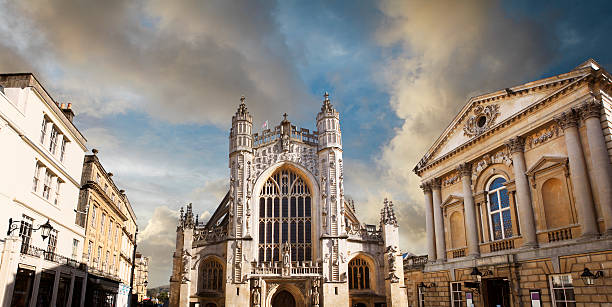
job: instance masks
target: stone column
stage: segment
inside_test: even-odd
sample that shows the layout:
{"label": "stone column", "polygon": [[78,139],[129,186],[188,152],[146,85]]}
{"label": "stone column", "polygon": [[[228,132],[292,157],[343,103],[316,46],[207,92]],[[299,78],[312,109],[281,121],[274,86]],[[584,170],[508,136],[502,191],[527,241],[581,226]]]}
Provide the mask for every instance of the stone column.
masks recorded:
{"label": "stone column", "polygon": [[515,178],[517,210],[521,221],[520,232],[524,239],[522,246],[532,248],[538,245],[537,240],[535,223],[531,197],[531,192],[526,172],[526,166],[524,154],[524,149],[525,141],[523,137],[517,136],[507,141],[506,146],[512,157]]}
{"label": "stone column", "polygon": [[469,162],[458,165],[457,170],[461,177],[463,190],[465,217],[466,234],[467,238],[468,256],[473,257],[478,257],[480,254],[478,240],[478,230],[476,218],[476,212],[474,200],[471,185],[472,166]]}
{"label": "stone column", "polygon": [[441,206],[441,184],[439,179],[434,179],[431,183],[432,192],[433,200],[433,208],[435,228],[436,249],[437,253],[437,262],[442,262],[446,260],[445,239],[444,225],[443,218],[443,214]]}
{"label": "stone column", "polygon": [[595,180],[596,192],[597,193],[605,226],[605,233],[612,236],[612,167],[603,135],[601,124],[601,101],[593,100],[582,105],[580,112],[581,116],[585,123],[590,153],[592,178]]}
{"label": "stone column", "polygon": [[428,246],[428,260],[431,262],[436,260],[436,252],[434,226],[433,207],[432,209],[433,201],[432,196],[431,183],[425,182],[420,186],[424,193],[425,198],[426,220],[427,248]]}
{"label": "stone column", "polygon": [[569,110],[558,115],[555,120],[564,131],[564,136],[568,154],[569,162],[570,176],[574,189],[574,194],[579,215],[579,220],[582,230],[582,237],[589,238],[598,234],[593,200],[589,180],[586,168],[586,164],[578,129],[578,116],[575,110]]}

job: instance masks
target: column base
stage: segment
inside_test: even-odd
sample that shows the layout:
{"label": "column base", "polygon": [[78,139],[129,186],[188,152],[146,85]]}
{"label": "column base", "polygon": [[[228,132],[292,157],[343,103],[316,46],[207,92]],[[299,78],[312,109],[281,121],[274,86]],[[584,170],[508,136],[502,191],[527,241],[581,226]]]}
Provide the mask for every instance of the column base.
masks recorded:
{"label": "column base", "polygon": [[442,259],[439,259],[435,260],[436,265],[437,264],[441,264],[446,262],[446,258]]}
{"label": "column base", "polygon": [[466,259],[473,259],[480,258],[480,254],[479,253],[476,253],[472,254],[468,254],[466,257]]}

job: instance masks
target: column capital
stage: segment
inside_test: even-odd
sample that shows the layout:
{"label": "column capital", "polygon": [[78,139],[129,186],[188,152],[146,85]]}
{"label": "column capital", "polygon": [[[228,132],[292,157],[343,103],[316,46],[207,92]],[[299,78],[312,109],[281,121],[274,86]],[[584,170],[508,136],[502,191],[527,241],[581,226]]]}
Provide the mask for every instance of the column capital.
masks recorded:
{"label": "column capital", "polygon": [[554,119],[557,124],[564,130],[565,130],[572,127],[577,127],[578,125],[578,116],[577,112],[573,109],[563,112],[555,117]]}
{"label": "column capital", "polygon": [[508,140],[505,144],[507,148],[511,154],[517,152],[524,152],[525,140],[522,136],[517,136]]}
{"label": "column capital", "polygon": [[431,182],[427,181],[428,182],[423,182],[420,186],[420,187],[423,191],[425,193],[431,192],[432,189]]}
{"label": "column capital", "polygon": [[601,115],[601,108],[602,104],[601,102],[594,99],[593,99],[586,102],[579,107],[579,111],[581,119],[584,120],[589,119],[587,118],[595,117],[599,119]]}
{"label": "column capital", "polygon": [[441,189],[441,180],[438,178],[437,178],[430,180],[429,183],[431,187],[431,189],[435,190],[436,189]]}
{"label": "column capital", "polygon": [[468,162],[466,162],[458,165],[457,168],[456,168],[459,173],[461,177],[470,176],[472,175],[472,164]]}

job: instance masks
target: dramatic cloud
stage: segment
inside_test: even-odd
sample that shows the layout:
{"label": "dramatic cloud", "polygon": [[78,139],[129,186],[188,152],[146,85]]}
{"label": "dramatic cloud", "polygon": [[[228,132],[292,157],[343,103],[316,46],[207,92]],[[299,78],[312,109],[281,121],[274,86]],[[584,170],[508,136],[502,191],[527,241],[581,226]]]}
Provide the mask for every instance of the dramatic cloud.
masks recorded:
{"label": "dramatic cloud", "polygon": [[[497,2],[483,1],[386,1],[380,7],[387,17],[384,25],[379,29],[378,40],[389,52],[382,70],[382,84],[390,93],[390,104],[403,123],[389,143],[384,147],[375,167],[381,179],[373,190],[387,192],[400,201],[400,225],[413,231],[424,230],[422,192],[419,188],[419,179],[411,170],[464,104],[470,96],[510,86],[533,79],[549,65],[552,51],[555,41],[543,32],[541,26],[529,20],[515,20],[506,16]],[[424,252],[423,245],[404,237],[402,247],[413,248],[415,252]],[[413,235],[423,239],[423,233]],[[416,223],[413,214],[420,216]],[[441,12],[453,12],[448,15]]]}
{"label": "dramatic cloud", "polygon": [[155,209],[151,218],[146,226],[139,234],[138,239],[138,249],[143,255],[151,258],[149,269],[149,283],[153,286],[164,285],[169,283],[172,266],[172,256],[175,249],[176,233],[176,229],[178,218],[178,211],[172,210],[166,206],[162,206]]}
{"label": "dramatic cloud", "polygon": [[[241,93],[254,102],[250,107],[255,114],[265,114],[262,110],[279,109],[296,114],[310,97],[290,63],[290,53],[275,22],[273,2],[266,3],[247,1],[78,1],[54,1],[53,5],[32,1],[0,1],[0,16],[4,24],[1,28],[0,54],[11,52],[19,55],[18,59],[28,58],[35,71],[55,81],[47,85],[58,93],[58,98],[74,101],[76,110],[95,116],[138,110],[146,112],[157,118],[173,122],[211,123],[225,126],[237,106]],[[9,65],[15,70],[31,70],[23,62]]]}

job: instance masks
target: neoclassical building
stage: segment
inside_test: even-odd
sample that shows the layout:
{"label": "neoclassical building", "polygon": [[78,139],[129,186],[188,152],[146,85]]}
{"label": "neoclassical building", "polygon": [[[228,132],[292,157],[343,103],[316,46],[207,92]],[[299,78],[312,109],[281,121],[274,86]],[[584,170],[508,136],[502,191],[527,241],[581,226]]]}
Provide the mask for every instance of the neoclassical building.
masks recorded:
{"label": "neoclassical building", "polygon": [[598,304],[608,302],[612,296],[612,202],[611,75],[591,59],[570,72],[475,97],[470,100],[426,153],[413,171],[421,177],[426,209],[427,257],[414,257],[406,260],[405,267],[410,306],[465,306],[472,302],[476,306],[532,306],[532,301],[539,300],[542,306],[574,306],[586,303]]}
{"label": "neoclassical building", "polygon": [[181,210],[170,282],[171,306],[252,306],[256,307],[279,306],[338,306],[378,307],[383,306],[406,306],[406,297],[399,245],[398,227],[391,201],[384,201],[379,226],[361,224],[356,217],[354,202],[345,199],[343,183],[343,155],[339,114],[332,106],[326,93],[322,108],[315,119],[318,132],[293,126],[286,116],[277,127],[253,134],[252,117],[247,110],[244,96],[233,119],[229,137],[229,190],[212,216],[206,223],[200,223],[194,215],[190,204],[185,211]]}

